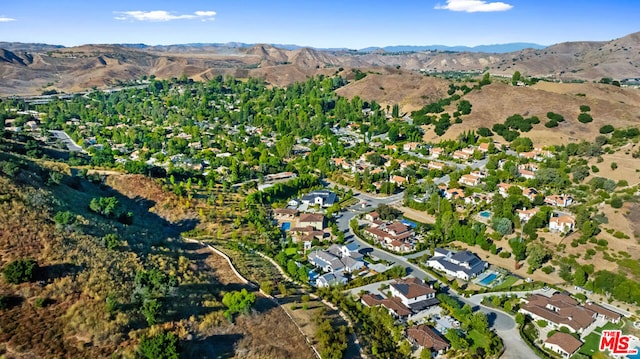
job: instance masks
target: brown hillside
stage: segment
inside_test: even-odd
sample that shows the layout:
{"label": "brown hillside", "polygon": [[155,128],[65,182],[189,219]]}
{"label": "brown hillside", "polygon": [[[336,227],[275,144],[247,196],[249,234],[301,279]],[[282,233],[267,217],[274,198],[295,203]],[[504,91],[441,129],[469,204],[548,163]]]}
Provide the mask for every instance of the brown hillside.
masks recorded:
{"label": "brown hillside", "polygon": [[[495,83],[484,87],[478,91],[474,91],[463,97],[473,105],[471,115],[463,117],[463,123],[453,125],[442,138],[455,139],[461,132],[480,127],[491,127],[496,123],[502,123],[507,117],[517,113],[527,116],[538,116],[541,122],[531,131],[523,135],[530,138],[538,145],[548,145],[580,140],[593,140],[599,133],[599,128],[607,124],[617,127],[626,127],[640,124],[640,104],[638,91],[633,89],[623,89],[612,86],[589,84],[574,85],[554,84],[540,84],[536,87],[516,87],[501,83]],[[549,129],[543,126],[547,120],[546,114],[550,111],[562,114],[567,120],[555,128]],[[594,122],[587,124],[583,124],[577,121],[581,105],[589,105]],[[576,96],[574,92],[579,93],[589,93],[585,96]],[[622,103],[618,99],[622,97],[630,101]]]}
{"label": "brown hillside", "polygon": [[387,105],[400,104],[402,112],[409,112],[421,108],[423,105],[447,96],[447,90],[449,86],[449,81],[440,78],[428,77],[408,71],[399,71],[390,69],[388,74],[368,73],[366,77],[358,81],[352,82],[348,85],[337,90],[337,94],[351,99],[356,96],[369,100],[375,100],[382,105]]}

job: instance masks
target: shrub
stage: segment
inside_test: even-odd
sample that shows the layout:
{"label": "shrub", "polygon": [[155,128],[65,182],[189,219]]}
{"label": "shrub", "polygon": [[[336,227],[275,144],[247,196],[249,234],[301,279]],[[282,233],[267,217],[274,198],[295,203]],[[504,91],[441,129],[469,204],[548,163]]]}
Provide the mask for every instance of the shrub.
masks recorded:
{"label": "shrub", "polygon": [[578,121],[582,123],[588,123],[593,121],[593,118],[587,113],[581,113],[578,117]]}
{"label": "shrub", "polygon": [[138,350],[142,357],[150,359],[175,359],[179,358],[178,351],[178,337],[173,333],[164,333],[151,337],[143,336],[139,345]]}
{"label": "shrub", "polygon": [[585,105],[581,105],[580,107],[580,111],[583,112],[589,112],[591,110],[589,106]]}
{"label": "shrub", "polygon": [[549,128],[553,128],[558,126],[558,122],[555,120],[550,120],[545,123],[545,127]]}
{"label": "shrub", "polygon": [[7,264],[3,270],[4,274],[5,280],[10,283],[17,284],[30,281],[33,277],[34,271],[37,267],[37,262],[32,259],[19,259],[14,261]]}
{"label": "shrub", "polygon": [[623,202],[622,198],[618,197],[614,197],[611,201],[611,207],[618,209],[622,207],[623,206]]}
{"label": "shrub", "polygon": [[554,271],[554,267],[549,265],[550,266],[546,266],[541,269],[545,274],[549,274],[553,272]]}
{"label": "shrub", "polygon": [[599,130],[599,131],[601,134],[605,134],[612,133],[614,131],[614,127],[611,125],[603,125]]}

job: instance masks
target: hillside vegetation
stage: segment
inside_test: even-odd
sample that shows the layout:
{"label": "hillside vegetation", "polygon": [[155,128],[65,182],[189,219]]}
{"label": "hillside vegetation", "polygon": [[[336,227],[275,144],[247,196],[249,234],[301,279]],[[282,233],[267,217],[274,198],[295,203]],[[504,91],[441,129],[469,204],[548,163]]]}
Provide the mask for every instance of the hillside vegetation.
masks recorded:
{"label": "hillside vegetation", "polygon": [[[180,232],[194,228],[198,221],[194,212],[180,205],[179,197],[165,191],[152,179],[137,175],[112,175],[108,177],[74,170],[63,164],[33,160],[0,151],[0,266],[5,270],[16,260],[33,260],[36,265],[31,276],[17,284],[0,279],[0,355],[13,358],[52,357],[148,357],[154,350],[149,338],[175,338],[173,345],[187,357],[217,356],[286,357],[313,357],[303,338],[284,314],[265,298],[258,296],[253,310],[236,318],[234,324],[225,318],[224,294],[244,289],[254,292],[255,288],[243,284],[232,272],[226,261],[199,245],[185,243],[179,239]],[[263,325],[276,322],[280,324],[266,330]]]}

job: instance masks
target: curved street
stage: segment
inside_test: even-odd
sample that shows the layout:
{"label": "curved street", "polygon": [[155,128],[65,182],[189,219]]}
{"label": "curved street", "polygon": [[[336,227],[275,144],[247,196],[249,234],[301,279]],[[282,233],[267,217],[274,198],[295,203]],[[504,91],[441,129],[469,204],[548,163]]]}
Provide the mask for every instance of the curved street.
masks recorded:
{"label": "curved street", "polygon": [[[403,192],[387,197],[375,197],[354,191],[354,197],[360,199],[359,203],[345,209],[337,220],[337,224],[340,230],[347,234],[345,238],[359,244],[361,248],[370,248],[370,254],[386,261],[404,266],[409,274],[424,280],[435,281],[438,280],[416,265],[409,262],[408,258],[390,253],[382,249],[372,246],[356,236],[350,228],[350,221],[359,214],[367,212],[381,204],[392,204],[401,201],[404,196]],[[464,298],[450,288],[446,288],[448,294],[462,302],[470,304],[475,310],[479,310],[487,314],[490,326],[502,338],[505,349],[502,358],[512,359],[525,358],[536,358],[537,356],[521,337],[514,318],[504,312],[487,307],[480,304],[484,295],[475,295],[468,298]],[[368,205],[363,207],[363,201]]]}

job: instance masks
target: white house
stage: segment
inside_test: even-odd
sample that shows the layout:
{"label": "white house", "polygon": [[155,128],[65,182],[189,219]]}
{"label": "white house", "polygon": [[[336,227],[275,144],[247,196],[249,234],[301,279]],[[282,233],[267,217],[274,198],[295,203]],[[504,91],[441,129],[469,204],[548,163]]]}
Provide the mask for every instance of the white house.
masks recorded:
{"label": "white house", "polygon": [[419,278],[409,277],[410,278],[396,280],[395,282],[390,283],[389,289],[392,295],[401,299],[402,303],[408,307],[410,307],[420,302],[426,301],[431,299],[435,299],[436,290],[431,287]]}
{"label": "white house", "polygon": [[549,221],[549,227],[548,227],[550,231],[561,232],[565,233],[575,230],[575,219],[568,215],[562,215],[554,214]]}
{"label": "white house", "polygon": [[486,270],[488,263],[483,261],[476,255],[469,251],[461,251],[456,253],[442,248],[436,248],[434,255],[427,261],[427,265],[450,276],[459,278],[465,280],[470,280]]}

